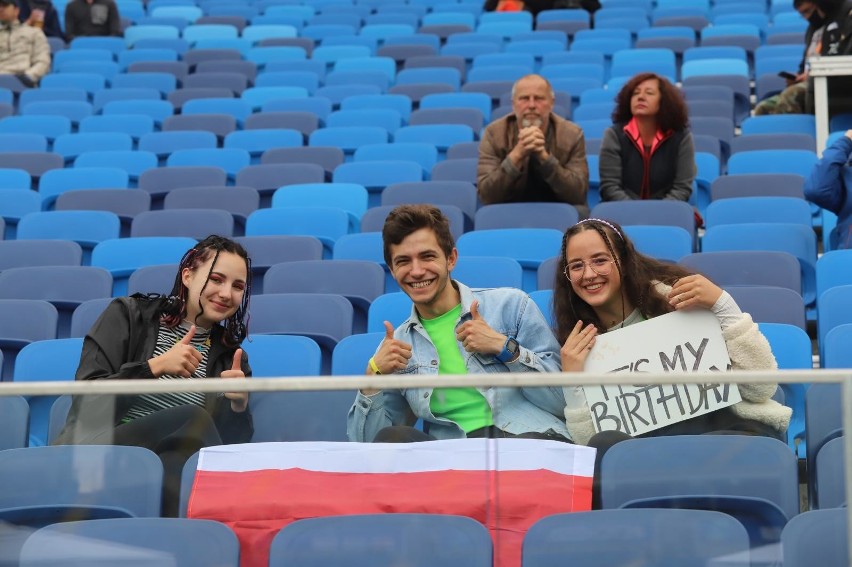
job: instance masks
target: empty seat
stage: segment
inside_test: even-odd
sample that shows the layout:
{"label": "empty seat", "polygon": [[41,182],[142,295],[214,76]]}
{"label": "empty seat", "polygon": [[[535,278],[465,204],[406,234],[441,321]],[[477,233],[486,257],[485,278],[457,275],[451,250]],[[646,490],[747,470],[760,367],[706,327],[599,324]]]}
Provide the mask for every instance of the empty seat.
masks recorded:
{"label": "empty seat", "polygon": [[182,565],[220,565],[224,567],[235,567],[239,565],[239,543],[235,534],[226,525],[212,520],[177,518],[120,518],[58,523],[38,530],[27,539],[21,551],[21,565],[34,567],[57,559],[57,550],[61,549],[61,561],[73,566],[90,563],[94,555],[98,561],[107,561],[118,564],[130,561],[155,562],[169,560]]}

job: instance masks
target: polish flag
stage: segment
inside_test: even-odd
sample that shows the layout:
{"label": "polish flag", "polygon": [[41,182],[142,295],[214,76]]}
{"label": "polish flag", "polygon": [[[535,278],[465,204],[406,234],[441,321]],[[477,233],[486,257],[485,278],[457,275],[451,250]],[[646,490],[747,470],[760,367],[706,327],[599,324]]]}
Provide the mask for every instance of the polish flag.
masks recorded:
{"label": "polish flag", "polygon": [[511,439],[466,439],[404,444],[312,442],[269,443],[219,446],[202,449],[188,508],[188,517],[217,520],[228,525],[241,541],[241,567],[267,567],[270,543],[277,532],[291,522],[302,519],[336,515],[391,513],[425,513],[465,515],[488,527],[494,543],[495,567],[520,567],[522,538],[532,523],[551,514],[590,510],[595,449],[555,441]]}

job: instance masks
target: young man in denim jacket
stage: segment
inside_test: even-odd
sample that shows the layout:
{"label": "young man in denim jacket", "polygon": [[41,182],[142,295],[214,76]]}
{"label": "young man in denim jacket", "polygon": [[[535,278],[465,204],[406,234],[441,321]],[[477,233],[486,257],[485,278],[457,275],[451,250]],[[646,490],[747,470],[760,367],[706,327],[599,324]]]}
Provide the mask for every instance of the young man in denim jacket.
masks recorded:
{"label": "young man in denim jacket", "polygon": [[[403,205],[390,212],[383,229],[384,257],[398,284],[414,303],[410,317],[396,329],[386,320],[386,337],[368,364],[367,374],[451,374],[517,372],[559,372],[559,346],[543,315],[528,295],[514,288],[471,289],[449,277],[458,257],[448,222],[439,209],[426,205]],[[348,436],[351,441],[397,442],[472,437],[509,437],[520,436],[567,441],[569,437],[562,418],[565,402],[561,388],[532,387],[508,388],[411,388],[359,391],[348,417]],[[423,420],[424,432],[412,427],[418,418]]]}

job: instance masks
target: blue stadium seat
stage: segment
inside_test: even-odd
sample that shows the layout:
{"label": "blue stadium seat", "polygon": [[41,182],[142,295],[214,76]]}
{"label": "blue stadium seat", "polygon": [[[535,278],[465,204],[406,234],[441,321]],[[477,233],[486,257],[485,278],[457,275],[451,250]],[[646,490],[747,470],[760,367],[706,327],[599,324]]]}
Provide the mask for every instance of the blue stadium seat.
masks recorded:
{"label": "blue stadium seat", "polygon": [[[330,516],[296,521],[288,525],[275,536],[270,547],[270,566],[278,567],[296,562],[309,566],[329,565],[351,557],[357,548],[383,564],[392,564],[404,559],[413,567],[439,564],[448,567],[483,567],[492,565],[492,543],[488,530],[479,523],[467,517],[432,514],[377,514],[370,515]],[[388,536],[398,544],[391,546],[386,545]],[[352,537],[343,537],[344,532]]]}
{"label": "blue stadium seat", "polygon": [[366,188],[370,194],[370,205],[375,206],[379,204],[381,192],[390,184],[422,181],[424,177],[423,167],[417,162],[402,160],[398,161],[390,160],[381,160],[379,161],[356,161],[339,165],[334,171],[332,178],[335,183],[353,183],[358,184]]}
{"label": "blue stadium seat", "polygon": [[840,384],[831,383],[827,384],[812,384],[807,390],[805,397],[805,426],[807,469],[809,471],[808,482],[809,501],[813,504],[819,504],[816,495],[816,483],[817,477],[814,473],[817,469],[816,462],[819,454],[828,442],[843,435],[842,414],[842,389]]}
{"label": "blue stadium seat", "polygon": [[385,335],[384,331],[368,333],[354,334],[341,340],[336,346],[332,354],[332,360],[331,375],[346,375],[359,376],[364,374],[369,358],[374,354]]}
{"label": "blue stadium seat", "polygon": [[243,342],[242,346],[249,358],[253,377],[318,376],[321,371],[321,351],[319,345],[313,340],[307,337],[292,335],[275,335],[255,334],[248,340]]}
{"label": "blue stadium seat", "polygon": [[168,557],[172,560],[188,567],[198,567],[215,563],[224,567],[235,567],[239,565],[239,543],[235,534],[226,525],[212,520],[177,518],[121,518],[66,522],[42,528],[31,535],[24,544],[21,553],[21,565],[33,567],[51,561],[56,557],[55,549],[62,548],[62,560],[70,565],[80,565],[89,563],[94,555],[103,560],[119,563],[135,560],[131,558],[157,558]]}
{"label": "blue stadium seat", "polygon": [[477,230],[463,234],[457,241],[457,247],[461,255],[495,256],[505,256],[516,259],[524,269],[524,282],[523,289],[528,292],[536,290],[536,270],[541,262],[552,255],[554,250],[560,250],[563,232],[553,229],[509,228],[507,229]]}
{"label": "blue stadium seat", "polygon": [[231,238],[234,232],[234,218],[230,212],[222,209],[206,208],[192,208],[149,211],[145,211],[135,216],[131,224],[130,238],[147,237],[187,237],[201,240],[212,233]]}
{"label": "blue stadium seat", "polygon": [[314,236],[322,241],[325,249],[324,256],[330,257],[335,241],[348,233],[349,227],[349,215],[344,209],[333,207],[312,207],[288,207],[282,208],[260,209],[249,216],[246,225],[246,236],[276,235],[293,235]]}
{"label": "blue stadium seat", "polygon": [[[0,433],[0,450],[26,447],[28,440],[29,406],[25,398],[20,396],[5,396],[0,398]],[[2,353],[0,353],[0,359],[2,359]]]}
{"label": "blue stadium seat", "polygon": [[262,293],[263,274],[273,265],[283,262],[302,260],[322,260],[323,246],[319,239],[309,236],[275,235],[268,236],[252,236],[236,237],[235,240],[245,247],[252,259],[252,270],[253,278],[252,287],[254,293]]}
{"label": "blue stadium seat", "polygon": [[96,245],[92,252],[91,264],[109,270],[113,277],[113,297],[123,296],[127,294],[127,279],[134,270],[142,266],[158,264],[178,263],[186,251],[191,248],[197,243],[196,239],[185,237],[139,237],[133,238],[107,240]]}
{"label": "blue stadium seat", "polygon": [[816,564],[827,567],[842,567],[848,563],[848,511],[844,508],[807,511],[792,519],[783,532],[781,539],[785,566],[794,567],[803,567]]}
{"label": "blue stadium seat", "polygon": [[509,228],[551,228],[563,232],[579,220],[578,212],[574,206],[563,203],[503,203],[483,206],[476,212],[474,226],[475,230]]}
{"label": "blue stadium seat", "polygon": [[730,514],[742,522],[748,531],[752,546],[778,542],[784,525],[799,513],[799,504],[796,457],[786,445],[777,440],[765,437],[729,435],[687,435],[635,439],[628,443],[619,443],[610,448],[603,457],[601,468],[602,505],[605,509],[622,508],[692,508],[714,510]]}
{"label": "blue stadium seat", "polygon": [[817,500],[816,507],[820,509],[827,509],[841,507],[846,507],[847,500],[845,486],[845,474],[844,439],[840,437],[829,441],[822,447],[816,457],[815,484]]}
{"label": "blue stadium seat", "polygon": [[699,565],[721,556],[735,557],[749,554],[748,534],[740,522],[726,514],[710,510],[642,509],[616,509],[553,515],[542,519],[532,525],[524,537],[523,546],[523,566],[528,567],[546,567],[564,562],[579,565],[605,564],[620,565],[636,562],[658,565],[676,564],[685,565]]}
{"label": "blue stadium seat", "polygon": [[[42,340],[30,343],[21,349],[15,361],[14,375],[13,380],[17,382],[52,381],[73,381],[79,362],[83,339],[75,338],[60,339]],[[29,396],[30,412],[29,447],[40,447],[47,443],[50,409],[57,396]]]}
{"label": "blue stadium seat", "polygon": [[336,181],[332,183],[287,184],[281,187],[273,193],[271,207],[324,207],[331,203],[347,212],[349,216],[349,227],[348,232],[353,233],[360,231],[360,219],[367,210],[368,206],[368,198],[367,191],[362,184]]}
{"label": "blue stadium seat", "polygon": [[[3,451],[0,455],[3,464],[0,468],[4,486],[8,487],[0,501],[0,516],[19,525],[37,528],[59,521],[68,515],[85,519],[141,517],[159,517],[163,471],[159,458],[147,448],[129,446],[91,445],[63,445],[65,446],[33,447]],[[102,478],[101,482],[82,488],[80,483],[92,478]],[[48,545],[46,549],[58,549]],[[56,475],[61,470],[66,474]]]}
{"label": "blue stadium seat", "polygon": [[252,332],[260,334],[290,334],[306,336],[316,341],[323,351],[322,373],[326,374],[330,371],[331,353],[335,345],[343,338],[352,334],[353,316],[353,306],[343,295],[314,293],[283,293],[275,294],[266,293],[253,296]]}
{"label": "blue stadium seat", "polygon": [[47,301],[41,300],[19,299],[0,300],[3,309],[0,313],[0,320],[3,324],[4,336],[0,341],[3,357],[2,380],[11,381],[14,377],[15,362],[19,351],[28,344],[38,341],[43,341],[56,338],[58,321],[58,313],[55,307]]}
{"label": "blue stadium seat", "polygon": [[675,262],[694,251],[694,242],[692,234],[679,226],[651,225],[628,225],[623,227],[625,232],[633,242],[638,252],[660,260]]}
{"label": "blue stadium seat", "polygon": [[46,210],[52,207],[55,200],[60,194],[70,190],[80,189],[117,188],[129,188],[129,174],[125,170],[115,167],[76,167],[65,169],[56,169],[45,172],[40,179],[38,192],[42,199],[42,207]]}

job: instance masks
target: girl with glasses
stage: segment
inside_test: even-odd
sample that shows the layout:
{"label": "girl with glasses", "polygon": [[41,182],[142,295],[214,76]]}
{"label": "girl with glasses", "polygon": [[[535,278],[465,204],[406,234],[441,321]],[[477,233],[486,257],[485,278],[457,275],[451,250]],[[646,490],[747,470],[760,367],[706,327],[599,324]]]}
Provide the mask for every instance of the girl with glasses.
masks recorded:
{"label": "girl with glasses", "polygon": [[[597,335],[638,323],[676,310],[693,309],[710,309],[719,321],[734,370],[775,370],[777,366],[768,342],[749,315],[741,312],[731,296],[702,275],[691,273],[677,265],[661,262],[637,252],[633,244],[615,222],[591,218],[570,227],[564,235],[554,288],[553,306],[557,337],[562,346],[560,354],[563,372],[581,372]],[[726,433],[769,436],[783,441],[792,410],[772,400],[777,384],[738,384],[743,402],[652,431],[642,436]],[[581,387],[566,388],[566,424],[574,442],[598,448],[595,483],[599,477],[598,465],[606,448],[631,437],[618,431],[594,432],[590,411]],[[599,504],[599,491],[596,483],[593,489],[593,505]]]}

